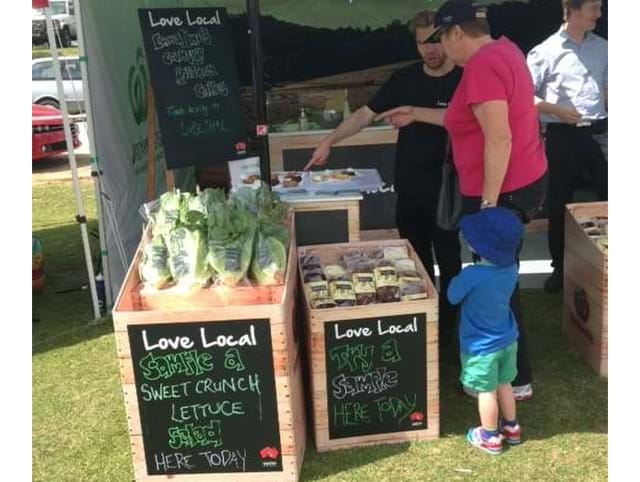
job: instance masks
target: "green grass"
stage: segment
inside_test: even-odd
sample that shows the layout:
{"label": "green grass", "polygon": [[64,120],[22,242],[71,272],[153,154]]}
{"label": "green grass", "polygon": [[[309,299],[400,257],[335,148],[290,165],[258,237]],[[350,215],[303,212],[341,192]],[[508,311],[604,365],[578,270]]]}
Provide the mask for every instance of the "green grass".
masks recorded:
{"label": "green grass", "polygon": [[[536,290],[523,291],[523,310],[528,327],[535,383],[535,400],[517,405],[525,433],[525,443],[494,459],[467,446],[463,438],[464,430],[478,420],[474,400],[457,393],[454,353],[443,353],[441,357],[441,439],[429,442],[370,447],[317,455],[310,438],[307,448],[301,481],[454,481],[458,480],[607,481],[607,382],[594,375],[584,362],[571,353],[560,329],[562,299]],[[87,284],[79,229],[73,218],[75,211],[72,192],[69,182],[33,185],[33,230],[43,241],[48,292],[34,296],[33,308],[40,321],[33,325],[33,456],[33,481],[129,481],[133,478],[124,404],[120,388],[115,346],[110,320],[89,326],[92,314],[88,291],[60,294],[54,291]],[[82,188],[92,226],[96,225],[91,183]]]}
{"label": "green grass", "polygon": [[[47,47],[32,48],[32,60],[39,58],[51,57],[51,50]],[[71,57],[79,55],[79,51],[78,47],[70,47],[68,48],[59,48],[58,51],[59,56],[67,56]]]}

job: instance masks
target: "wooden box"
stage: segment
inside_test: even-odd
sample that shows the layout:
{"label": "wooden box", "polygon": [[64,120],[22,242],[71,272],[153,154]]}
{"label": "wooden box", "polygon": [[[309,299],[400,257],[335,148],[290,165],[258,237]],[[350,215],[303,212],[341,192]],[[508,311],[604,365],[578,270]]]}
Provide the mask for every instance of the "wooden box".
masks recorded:
{"label": "wooden box", "polygon": [[367,250],[389,246],[405,246],[425,283],[427,299],[324,309],[313,309],[305,292],[303,307],[305,312],[313,413],[313,425],[316,447],[319,452],[369,445],[436,439],[439,435],[438,299],[436,289],[408,240],[398,239],[303,247],[298,249],[299,257],[316,253],[324,263],[337,261],[346,248]]}
{"label": "wooden box", "polygon": [[143,247],[150,234],[146,232],[129,269],[113,311],[116,342],[129,429],[136,481],[297,481],[303,461],[306,439],[301,355],[298,329],[294,321],[297,275],[295,234],[291,231],[285,284],[277,287],[200,289],[186,295],[170,290],[155,292],[142,289],[138,271]]}
{"label": "wooden box", "polygon": [[577,351],[599,375],[607,377],[608,373],[608,253],[600,248],[585,232],[578,222],[584,218],[597,217],[608,217],[608,202],[603,202],[568,204],[565,216],[564,294],[563,323],[563,331]]}

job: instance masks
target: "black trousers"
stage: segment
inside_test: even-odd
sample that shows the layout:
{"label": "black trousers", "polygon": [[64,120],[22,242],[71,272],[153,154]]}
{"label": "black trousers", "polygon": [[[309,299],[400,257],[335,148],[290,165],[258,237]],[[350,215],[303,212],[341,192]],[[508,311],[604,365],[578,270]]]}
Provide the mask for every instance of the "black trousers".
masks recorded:
{"label": "black trousers", "polygon": [[565,235],[564,231],[565,213],[565,205],[571,202],[575,191],[585,172],[596,191],[597,199],[603,201],[608,200],[608,165],[601,147],[594,137],[607,133],[607,126],[603,125],[596,127],[577,127],[565,124],[551,124],[547,126],[546,139],[546,150],[549,166],[549,185],[548,198],[549,222],[548,237],[549,249],[554,269],[562,271],[563,267]]}
{"label": "black trousers", "polygon": [[461,271],[461,247],[457,231],[445,231],[437,227],[435,219],[437,203],[437,189],[434,194],[427,196],[420,196],[398,195],[396,214],[396,221],[401,237],[408,239],[416,251],[431,279],[435,284],[434,261],[434,254],[439,267],[440,275],[439,300],[439,337],[441,346],[447,344],[454,338],[457,313],[457,308],[449,303],[446,294],[451,279]]}
{"label": "black trousers", "polygon": [[[547,187],[547,175],[545,174],[542,178],[529,185],[514,191],[499,195],[498,205],[512,210],[521,220],[526,225],[533,217],[541,211],[543,206]],[[517,376],[511,385],[520,386],[532,383],[532,375],[528,352],[528,343],[521,310],[519,284],[517,283],[510,301],[511,308],[515,316],[519,333],[517,359]],[[481,197],[463,197],[463,208],[464,214],[471,214],[480,211]],[[522,242],[518,247],[516,259],[519,266],[519,258],[522,247]]]}

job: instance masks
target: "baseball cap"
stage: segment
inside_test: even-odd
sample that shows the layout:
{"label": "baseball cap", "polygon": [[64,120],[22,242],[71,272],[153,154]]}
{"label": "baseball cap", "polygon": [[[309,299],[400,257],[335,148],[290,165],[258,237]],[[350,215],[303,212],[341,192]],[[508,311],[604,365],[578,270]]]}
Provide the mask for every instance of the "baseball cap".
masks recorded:
{"label": "baseball cap", "polygon": [[436,12],[434,23],[435,29],[425,41],[435,38],[439,38],[445,28],[455,25],[481,18],[487,19],[487,10],[485,6],[477,5],[470,0],[447,0]]}

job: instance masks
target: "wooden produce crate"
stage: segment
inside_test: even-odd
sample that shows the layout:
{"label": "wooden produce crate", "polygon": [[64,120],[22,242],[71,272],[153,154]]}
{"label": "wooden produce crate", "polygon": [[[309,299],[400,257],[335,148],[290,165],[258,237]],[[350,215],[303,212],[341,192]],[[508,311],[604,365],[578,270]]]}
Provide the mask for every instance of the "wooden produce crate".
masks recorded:
{"label": "wooden produce crate", "polygon": [[428,299],[313,310],[305,293],[304,309],[307,326],[307,340],[313,408],[313,425],[316,447],[319,452],[360,446],[436,439],[439,435],[438,296],[434,286],[414,250],[407,240],[400,239],[302,247],[297,249],[299,257],[311,254],[319,255],[323,263],[337,262],[344,249],[360,249],[367,250],[389,246],[407,246],[410,258],[415,261],[419,274],[425,281]]}
{"label": "wooden produce crate", "polygon": [[113,311],[117,352],[127,415],[136,481],[297,481],[303,461],[306,439],[301,355],[298,330],[294,322],[297,275],[295,233],[291,233],[285,282],[283,286],[268,288],[201,289],[187,295],[168,290],[156,292],[141,289],[138,268],[149,233],[145,232],[126,277]]}
{"label": "wooden produce crate", "polygon": [[582,219],[592,217],[608,217],[608,202],[596,202],[594,203],[580,203],[567,205],[565,217],[564,291],[563,330],[575,349],[600,376],[608,376],[608,253],[600,248],[585,232],[578,222]]}

